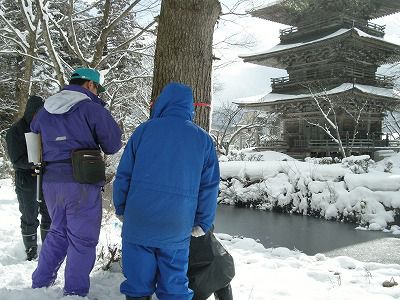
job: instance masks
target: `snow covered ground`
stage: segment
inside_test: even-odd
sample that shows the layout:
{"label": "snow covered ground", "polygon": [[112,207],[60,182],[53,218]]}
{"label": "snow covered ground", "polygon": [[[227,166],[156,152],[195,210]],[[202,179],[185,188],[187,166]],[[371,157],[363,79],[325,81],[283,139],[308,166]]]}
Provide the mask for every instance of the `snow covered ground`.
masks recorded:
{"label": "snow covered ground", "polygon": [[[270,300],[300,299],[309,300],[387,300],[400,298],[400,286],[386,287],[381,286],[386,281],[400,281],[400,265],[394,264],[389,265],[374,263],[365,263],[346,257],[329,258],[321,254],[310,256],[284,248],[273,248],[265,249],[262,245],[251,239],[245,238],[235,238],[225,234],[217,234],[234,258],[236,266],[236,276],[232,282],[235,300],[261,299]],[[63,265],[55,285],[51,288],[32,290],[30,286],[32,273],[36,266],[36,262],[24,262],[24,252],[20,235],[18,206],[11,180],[3,179],[0,183],[0,300],[47,300],[62,299],[63,275]],[[88,299],[109,300],[125,299],[119,292],[119,285],[123,278],[118,267],[114,266],[113,271],[103,271],[101,262],[97,262],[91,276],[91,289]],[[119,243],[120,224],[116,219],[112,218],[105,222],[101,235],[99,249],[110,244]],[[64,299],[83,299],[76,296],[69,296]]]}

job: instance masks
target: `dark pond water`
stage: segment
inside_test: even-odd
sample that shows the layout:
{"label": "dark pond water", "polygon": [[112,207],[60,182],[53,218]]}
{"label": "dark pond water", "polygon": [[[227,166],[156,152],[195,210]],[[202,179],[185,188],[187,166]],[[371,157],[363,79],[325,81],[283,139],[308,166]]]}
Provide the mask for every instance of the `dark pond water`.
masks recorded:
{"label": "dark pond water", "polygon": [[352,224],[330,221],[299,215],[294,215],[264,211],[257,210],[246,208],[238,208],[221,204],[218,208],[215,226],[215,232],[221,232],[233,235],[248,237],[258,239],[266,248],[271,247],[286,247],[290,249],[297,249],[304,253],[311,255],[318,253],[323,253],[329,256],[337,256],[344,255],[352,257],[362,261],[370,261],[386,263],[400,263],[400,239],[393,234],[381,232],[356,230],[356,225]]}

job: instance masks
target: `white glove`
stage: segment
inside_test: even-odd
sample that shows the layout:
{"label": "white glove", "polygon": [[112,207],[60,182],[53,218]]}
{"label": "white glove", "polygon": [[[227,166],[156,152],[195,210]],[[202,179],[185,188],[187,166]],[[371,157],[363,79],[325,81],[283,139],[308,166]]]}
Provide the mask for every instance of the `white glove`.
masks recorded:
{"label": "white glove", "polygon": [[192,233],[190,234],[194,237],[198,237],[206,235],[205,234],[205,233],[201,227],[200,226],[196,226],[192,228]]}
{"label": "white glove", "polygon": [[124,220],[124,216],[122,215],[116,215],[116,216],[119,220],[122,224]]}

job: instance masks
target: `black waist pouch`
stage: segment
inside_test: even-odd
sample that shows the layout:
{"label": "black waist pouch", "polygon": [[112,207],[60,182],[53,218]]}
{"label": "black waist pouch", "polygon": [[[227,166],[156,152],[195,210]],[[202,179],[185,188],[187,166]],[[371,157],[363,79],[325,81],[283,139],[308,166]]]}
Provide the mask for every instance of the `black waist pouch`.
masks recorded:
{"label": "black waist pouch", "polygon": [[105,180],[105,164],[102,156],[100,150],[94,149],[80,149],[72,151],[72,160],[73,176],[76,181],[80,183],[89,184],[93,184]]}

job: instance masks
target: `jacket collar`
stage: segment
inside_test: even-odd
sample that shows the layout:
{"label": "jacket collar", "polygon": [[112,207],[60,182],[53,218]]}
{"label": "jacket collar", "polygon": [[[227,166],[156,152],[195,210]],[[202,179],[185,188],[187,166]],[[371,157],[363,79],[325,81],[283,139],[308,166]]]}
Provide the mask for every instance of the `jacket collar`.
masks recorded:
{"label": "jacket collar", "polygon": [[68,85],[64,87],[63,90],[67,90],[74,91],[82,93],[86,95],[93,101],[103,106],[103,108],[106,104],[102,99],[87,89],[81,86],[77,85]]}

